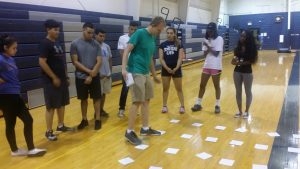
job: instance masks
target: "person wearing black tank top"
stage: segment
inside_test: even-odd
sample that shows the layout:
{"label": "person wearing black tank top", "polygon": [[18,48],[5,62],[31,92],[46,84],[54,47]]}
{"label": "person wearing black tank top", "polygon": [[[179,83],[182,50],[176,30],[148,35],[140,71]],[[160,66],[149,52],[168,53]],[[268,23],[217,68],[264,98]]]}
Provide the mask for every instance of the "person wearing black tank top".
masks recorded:
{"label": "person wearing black tank top", "polygon": [[[249,110],[252,100],[252,91],[251,91],[253,79],[252,70],[252,65],[256,63],[258,57],[258,53],[253,34],[249,31],[243,31],[241,32],[239,41],[238,42],[237,46],[234,51],[234,57],[231,62],[235,67],[233,75],[234,82],[236,90],[236,100],[238,107],[239,111],[235,114],[235,118],[241,117],[245,118],[245,119],[249,117]],[[246,96],[246,106],[245,111],[243,114],[242,109],[242,85],[244,84]]]}

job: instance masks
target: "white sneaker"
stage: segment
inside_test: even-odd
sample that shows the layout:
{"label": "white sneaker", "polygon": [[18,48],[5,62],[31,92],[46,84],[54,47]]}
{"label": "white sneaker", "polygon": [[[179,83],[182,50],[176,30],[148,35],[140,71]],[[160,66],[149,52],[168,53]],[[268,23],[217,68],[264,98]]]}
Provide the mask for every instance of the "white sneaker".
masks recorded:
{"label": "white sneaker", "polygon": [[30,157],[35,157],[42,156],[46,153],[46,149],[41,149],[35,148],[33,149],[28,151],[28,152],[27,156]]}
{"label": "white sneaker", "polygon": [[123,109],[120,109],[118,113],[118,117],[121,118],[123,118],[125,116],[124,111]]}
{"label": "white sneaker", "polygon": [[168,110],[167,106],[163,106],[161,112],[162,113],[167,113],[168,111]]}
{"label": "white sneaker", "polygon": [[26,156],[28,153],[28,151],[23,149],[18,149],[17,151],[11,152],[11,155],[14,156]]}
{"label": "white sneaker", "polygon": [[242,116],[242,118],[247,119],[249,117],[249,113],[248,112],[244,112]]}

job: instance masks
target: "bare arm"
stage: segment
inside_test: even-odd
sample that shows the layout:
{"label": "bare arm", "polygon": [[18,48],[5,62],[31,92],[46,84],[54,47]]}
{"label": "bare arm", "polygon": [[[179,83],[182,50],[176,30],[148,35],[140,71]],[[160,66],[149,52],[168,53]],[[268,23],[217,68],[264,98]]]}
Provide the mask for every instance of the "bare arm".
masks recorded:
{"label": "bare arm", "polygon": [[92,69],[91,71],[89,68],[87,68],[82,64],[78,61],[78,57],[75,53],[74,55],[71,55],[72,62],[76,69],[77,69],[90,75],[92,73]]}
{"label": "bare arm", "polygon": [[176,67],[173,69],[174,72],[180,68],[182,64],[182,61],[184,57],[184,51],[182,47],[180,50],[179,48],[179,57],[178,58]]}
{"label": "bare arm", "polygon": [[163,55],[163,50],[161,49],[159,49],[159,59],[161,64],[164,68],[165,69],[166,69],[170,74],[172,70],[166,65]]}
{"label": "bare arm", "polygon": [[39,57],[39,64],[41,68],[52,80],[53,85],[57,87],[60,86],[61,80],[60,82],[61,78],[60,80],[51,69],[47,63],[47,58],[41,57]]}
{"label": "bare arm", "polygon": [[150,69],[155,82],[158,83],[160,83],[160,80],[156,75],[155,65],[153,59],[152,60],[150,63]]}
{"label": "bare arm", "polygon": [[210,51],[215,57],[219,57],[218,56],[220,52],[221,51],[216,51],[212,48],[214,47],[209,46],[208,44],[204,42],[204,44],[207,48],[207,54],[206,52],[205,57]]}
{"label": "bare arm", "polygon": [[97,56],[96,59],[96,63],[93,68],[91,73],[90,76],[95,77],[99,72],[100,67],[102,62],[102,57],[101,56]]}
{"label": "bare arm", "polygon": [[127,72],[126,68],[128,61],[128,57],[129,53],[133,50],[134,46],[133,45],[129,43],[126,49],[124,50],[122,58],[122,74],[124,79],[127,79]]}

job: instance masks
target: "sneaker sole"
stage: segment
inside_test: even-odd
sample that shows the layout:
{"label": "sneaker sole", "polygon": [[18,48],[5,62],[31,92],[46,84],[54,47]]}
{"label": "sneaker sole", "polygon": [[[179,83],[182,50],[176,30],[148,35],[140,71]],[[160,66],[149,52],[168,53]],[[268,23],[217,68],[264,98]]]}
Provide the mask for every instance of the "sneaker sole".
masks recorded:
{"label": "sneaker sole", "polygon": [[135,143],[131,141],[127,138],[126,139],[127,141],[133,145],[138,145],[142,144],[142,142],[140,143]]}
{"label": "sneaker sole", "polygon": [[141,136],[161,136],[161,134],[144,134],[140,133]]}
{"label": "sneaker sole", "polygon": [[38,157],[42,156],[46,154],[46,151],[41,151],[35,154],[27,154],[28,157]]}

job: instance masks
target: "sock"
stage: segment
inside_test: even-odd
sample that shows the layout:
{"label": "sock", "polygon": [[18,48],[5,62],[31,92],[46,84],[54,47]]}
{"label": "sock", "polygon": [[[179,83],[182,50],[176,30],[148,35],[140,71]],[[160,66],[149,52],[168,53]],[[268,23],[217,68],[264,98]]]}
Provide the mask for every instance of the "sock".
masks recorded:
{"label": "sock", "polygon": [[144,131],[145,130],[149,130],[149,127],[142,127]]}
{"label": "sock", "polygon": [[216,102],[216,106],[220,106],[220,99],[217,99]]}
{"label": "sock", "polygon": [[196,102],[195,103],[195,104],[200,105],[201,105],[202,99],[203,98],[197,98]]}
{"label": "sock", "polygon": [[131,133],[129,132],[133,131],[135,130],[127,129],[127,133]]}

